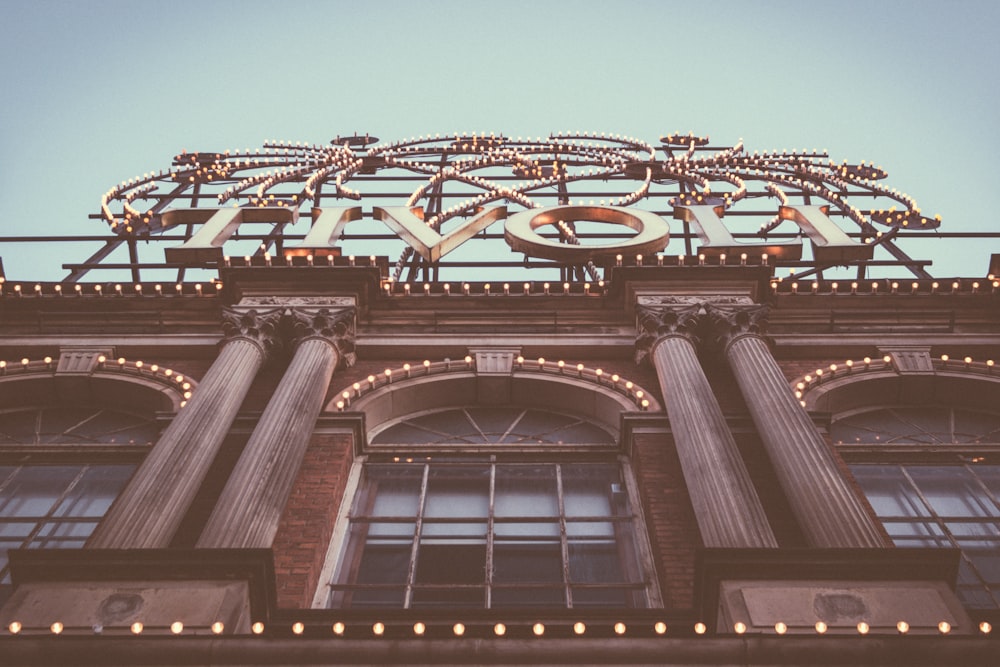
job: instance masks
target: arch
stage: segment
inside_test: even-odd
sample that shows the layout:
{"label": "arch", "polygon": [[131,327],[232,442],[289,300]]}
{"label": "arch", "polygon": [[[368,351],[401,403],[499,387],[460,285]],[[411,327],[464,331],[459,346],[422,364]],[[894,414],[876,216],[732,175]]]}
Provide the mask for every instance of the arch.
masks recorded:
{"label": "arch", "polygon": [[822,381],[799,379],[793,385],[803,385],[801,399],[809,411],[836,413],[883,405],[952,405],[979,410],[995,410],[1000,403],[1000,374],[992,372],[993,367],[982,364],[951,364],[935,361],[932,371],[924,373],[902,373],[889,364],[865,370],[856,370]]}
{"label": "arch", "polygon": [[41,360],[25,360],[15,365],[5,364],[0,375],[0,407],[23,407],[48,404],[98,405],[136,412],[175,412],[184,405],[186,394],[195,388],[196,382],[170,370],[121,359],[113,363],[102,361],[90,372],[61,372],[51,358]]}
{"label": "arch", "polygon": [[480,371],[468,357],[464,362],[427,362],[421,367],[390,370],[380,376],[374,376],[345,389],[327,406],[327,410],[349,410],[364,413],[368,431],[376,432],[408,415],[467,405],[533,407],[581,417],[602,427],[617,439],[620,433],[620,417],[623,412],[661,409],[649,392],[616,375],[607,376],[600,370],[543,361],[527,362],[521,358],[506,372]]}

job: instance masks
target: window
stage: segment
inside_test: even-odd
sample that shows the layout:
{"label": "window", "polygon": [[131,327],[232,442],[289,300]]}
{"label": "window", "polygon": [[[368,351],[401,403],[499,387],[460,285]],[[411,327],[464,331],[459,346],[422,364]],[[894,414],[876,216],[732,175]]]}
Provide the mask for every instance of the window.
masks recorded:
{"label": "window", "polygon": [[[399,445],[398,454],[373,454],[363,462],[358,487],[349,511],[347,535],[329,589],[329,607],[425,608],[438,606],[490,608],[528,606],[567,607],[645,607],[648,583],[638,554],[639,522],[630,499],[628,464],[616,456],[610,434],[576,417],[530,409],[473,407],[432,413],[402,420],[372,438],[375,446]],[[415,445],[450,445],[449,451],[418,452]]]}
{"label": "window", "polygon": [[962,550],[957,593],[968,608],[1000,608],[1000,462],[995,451],[1000,438],[1000,415],[957,408],[920,406],[884,408],[846,415],[834,421],[830,428],[835,442],[844,447],[853,473],[895,544],[902,547],[956,547]]}
{"label": "window", "polygon": [[158,427],[153,419],[120,411],[88,407],[46,407],[16,408],[0,413],[0,589],[10,583],[6,550],[17,548],[81,548],[158,434]]}

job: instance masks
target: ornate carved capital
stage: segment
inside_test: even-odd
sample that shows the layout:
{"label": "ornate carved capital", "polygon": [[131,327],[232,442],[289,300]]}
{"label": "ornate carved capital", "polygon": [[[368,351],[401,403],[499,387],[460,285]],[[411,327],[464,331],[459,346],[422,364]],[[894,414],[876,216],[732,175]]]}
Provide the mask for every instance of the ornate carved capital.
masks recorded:
{"label": "ornate carved capital", "polygon": [[296,346],[305,340],[317,338],[327,341],[336,348],[340,359],[345,366],[352,366],[356,361],[355,346],[355,329],[356,309],[352,307],[343,309],[315,308],[294,308],[289,311],[292,325],[292,343]]}
{"label": "ornate carved capital", "polygon": [[707,303],[706,308],[713,341],[724,350],[734,341],[744,336],[766,337],[767,320],[769,313],[769,308],[765,305],[737,306],[723,306]]}
{"label": "ornate carved capital", "polygon": [[265,355],[271,355],[281,347],[281,340],[279,327],[283,312],[281,308],[262,310],[224,308],[222,328],[227,340],[240,339],[247,340],[259,346]]}
{"label": "ornate carved capital", "polygon": [[658,340],[668,336],[680,336],[686,338],[697,347],[700,342],[700,334],[699,330],[702,316],[704,312],[704,303],[695,303],[691,305],[663,306],[638,305],[636,309],[638,335],[636,341],[636,353],[635,360],[637,365],[646,359]]}

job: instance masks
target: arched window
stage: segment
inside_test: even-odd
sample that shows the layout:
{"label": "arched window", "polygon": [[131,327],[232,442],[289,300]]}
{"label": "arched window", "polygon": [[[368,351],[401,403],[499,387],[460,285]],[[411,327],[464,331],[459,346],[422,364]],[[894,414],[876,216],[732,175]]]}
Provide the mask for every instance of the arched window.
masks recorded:
{"label": "arched window", "polygon": [[962,550],[957,591],[964,604],[971,608],[1000,608],[1000,413],[954,406],[906,404],[848,411],[835,415],[830,430],[832,438],[850,464],[854,475],[894,542],[900,547],[955,547]]}
{"label": "arched window", "polygon": [[600,426],[574,415],[520,406],[470,406],[413,413],[380,426],[370,437],[373,452],[359,459],[356,485],[344,521],[343,539],[332,547],[325,594],[327,606],[341,608],[425,608],[438,606],[480,608],[533,606],[562,607],[647,607],[652,584],[641,521],[627,459],[619,455],[614,437]]}
{"label": "arched window", "polygon": [[47,405],[18,406],[0,411],[0,598],[5,597],[10,581],[6,550],[18,548],[78,548],[82,546],[156,438],[160,429],[151,411],[147,414],[85,405]]}

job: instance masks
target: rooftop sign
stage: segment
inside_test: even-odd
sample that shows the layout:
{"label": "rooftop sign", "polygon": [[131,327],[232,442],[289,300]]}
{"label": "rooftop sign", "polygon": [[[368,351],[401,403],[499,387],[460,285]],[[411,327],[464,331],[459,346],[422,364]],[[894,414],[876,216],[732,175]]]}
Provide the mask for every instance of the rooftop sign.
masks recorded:
{"label": "rooftop sign", "polygon": [[843,266],[897,265],[926,279],[925,263],[911,258],[896,245],[900,233],[937,229],[940,219],[925,217],[912,197],[882,185],[887,173],[872,164],[833,161],[825,150],[748,152],[741,141],[732,146],[711,146],[708,138],[689,134],[668,134],[655,143],[617,135],[563,132],[544,138],[517,138],[494,133],[441,135],[382,142],[371,136],[338,137],[325,145],[267,141],[261,148],[178,154],[170,168],[126,181],[104,193],[100,213],[120,243],[138,249],[140,241],[161,241],[163,253],[147,262],[182,268],[217,268],[228,255],[398,255],[393,277],[397,280],[435,280],[439,271],[457,268],[484,270],[511,267],[560,271],[563,278],[596,279],[611,263],[653,261],[657,254],[788,267],[804,275]]}

